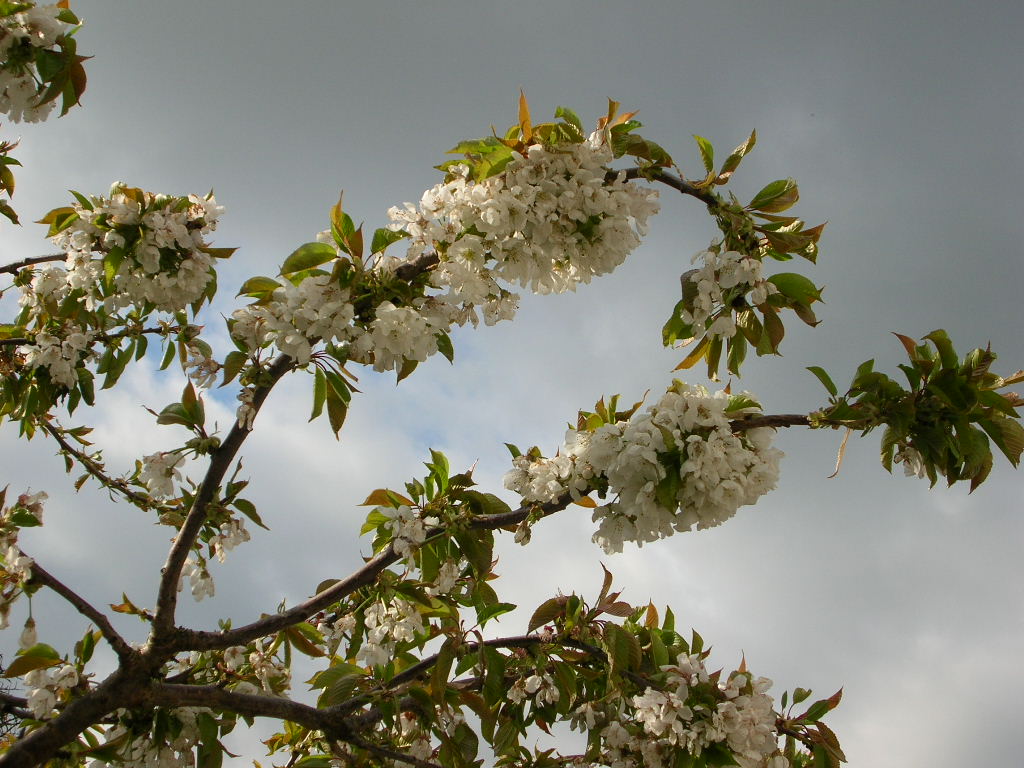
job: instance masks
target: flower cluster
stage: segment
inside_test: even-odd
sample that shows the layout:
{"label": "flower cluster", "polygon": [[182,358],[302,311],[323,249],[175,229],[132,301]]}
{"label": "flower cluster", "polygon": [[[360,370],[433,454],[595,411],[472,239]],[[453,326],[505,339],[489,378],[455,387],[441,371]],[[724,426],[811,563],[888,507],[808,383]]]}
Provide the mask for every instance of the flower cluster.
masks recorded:
{"label": "flower cluster", "polygon": [[433,750],[428,733],[424,731],[416,714],[410,710],[401,713],[398,719],[400,741],[404,743],[404,751],[409,757],[425,761],[432,757]]}
{"label": "flower cluster", "polygon": [[67,33],[69,26],[61,19],[62,11],[57,5],[36,6],[28,3],[20,4],[30,6],[18,12],[0,16],[0,111],[14,122],[40,122],[48,117],[54,106],[54,100],[44,100],[44,83],[37,68],[38,52],[42,50],[57,56],[49,50]]}
{"label": "flower cluster", "polygon": [[[764,303],[768,296],[778,292],[776,286],[762,276],[762,261],[758,258],[734,251],[719,252],[714,248],[697,253],[693,258],[693,263],[700,263],[700,267],[684,275],[684,290],[685,307],[680,314],[681,319],[696,331],[706,331],[707,336],[729,338],[735,335],[737,329],[731,308],[737,298],[749,294],[749,303],[756,306]],[[716,319],[708,325],[708,320],[717,313]]]}
{"label": "flower cluster", "polygon": [[469,180],[467,166],[455,165],[448,180],[425,192],[419,204],[390,209],[391,229],[410,235],[404,258],[380,258],[359,278],[367,284],[386,285],[398,269],[431,252],[440,260],[430,276],[430,293],[409,297],[376,295],[371,307],[356,311],[348,289],[337,286],[327,274],[309,274],[296,285],[287,280],[268,296],[232,315],[232,337],[252,351],[272,344],[304,365],[309,361],[313,345],[321,342],[347,346],[348,359],[373,366],[376,371],[400,370],[405,362],[422,362],[439,350],[438,340],[455,325],[478,324],[481,311],[486,325],[514,317],[519,296],[501,285],[518,285],[543,294],[570,290],[616,268],[639,243],[650,215],[657,211],[656,192],[639,186],[619,176],[608,181],[606,165],[612,161],[612,153],[597,137],[585,144],[550,147],[535,144],[516,156],[499,175],[480,181]]}
{"label": "flower cluster", "polygon": [[288,281],[274,291],[269,301],[248,306],[232,313],[231,335],[252,351],[273,344],[281,351],[293,357],[302,365],[309,362],[313,344],[320,340],[335,343],[343,343],[353,340],[357,334],[351,324],[354,317],[354,308],[350,301],[349,292],[331,281],[328,275],[307,276],[298,286]]}
{"label": "flower cluster", "polygon": [[423,633],[425,629],[421,615],[413,603],[400,599],[393,599],[388,602],[378,601],[366,608],[364,618],[366,629],[366,635],[356,657],[368,666],[376,666],[385,664],[393,657],[397,643],[413,641],[417,635]]}
{"label": "flower cluster", "polygon": [[250,540],[250,535],[242,518],[232,518],[220,525],[217,533],[210,538],[209,545],[212,553],[223,564],[226,559],[226,553],[241,544]]}
{"label": "flower cluster", "polygon": [[536,673],[526,678],[518,679],[509,690],[507,695],[509,700],[515,703],[522,703],[528,696],[532,696],[537,706],[543,706],[557,703],[560,697],[560,693],[550,674],[545,673],[541,674]]}
{"label": "flower cluster", "polygon": [[[221,209],[211,195],[205,198],[156,195],[115,183],[108,198],[80,196],[75,206],[55,210],[48,215],[53,240],[66,254],[64,267],[50,266],[36,270],[29,280],[20,281],[20,325],[32,329],[33,342],[17,347],[27,370],[46,369],[52,382],[71,390],[79,381],[78,369],[93,356],[92,346],[122,323],[133,327],[153,309],[172,314],[211,296],[214,283],[213,258],[224,253],[210,248],[204,237],[215,228]],[[209,381],[209,363],[197,357],[195,344],[190,364],[197,379]]]}
{"label": "flower cluster", "polygon": [[502,173],[478,182],[467,179],[467,166],[456,166],[450,180],[425,192],[418,207],[391,208],[392,227],[410,233],[410,258],[435,249],[443,261],[433,278],[434,285],[446,290],[446,301],[470,308],[477,304],[492,305],[502,299],[496,280],[518,285],[540,294],[564,292],[614,270],[639,243],[649,216],[657,212],[656,192],[626,181],[623,175],[607,181],[607,166],[614,158],[601,133],[595,133],[588,142],[554,146],[532,145],[522,154],[516,153]]}
{"label": "flower cluster", "polygon": [[253,683],[240,683],[235,686],[234,690],[241,693],[258,693],[274,695],[282,693],[290,687],[291,675],[289,665],[278,659],[273,649],[273,638],[263,638],[257,642],[255,647],[249,654],[247,659],[252,675],[259,683],[258,689]]}
{"label": "flower cluster", "polygon": [[194,750],[201,740],[201,733],[197,717],[210,715],[210,709],[199,707],[181,707],[169,711],[170,727],[165,721],[162,727],[154,723],[143,723],[131,722],[132,716],[124,710],[118,710],[119,722],[104,734],[107,744],[122,744],[117,758],[109,761],[101,759],[94,760],[90,765],[129,765],[144,768],[184,768],[193,766],[195,762]]}
{"label": "flower cluster", "polygon": [[42,524],[44,511],[43,504],[48,497],[44,491],[33,494],[20,494],[13,506],[3,507],[4,492],[0,491],[0,573],[0,630],[9,627],[9,613],[14,601],[21,595],[23,583],[31,577],[31,570],[34,563],[33,559],[22,552],[18,546],[18,535],[22,526],[37,526]]}
{"label": "flower cluster", "polygon": [[407,506],[403,505],[396,508],[390,507],[377,507],[375,510],[389,519],[385,526],[392,533],[392,544],[395,551],[400,557],[405,558],[410,556],[414,548],[422,544],[426,537],[426,527],[423,520],[414,510]]}
{"label": "flower cluster", "polygon": [[[192,596],[198,602],[208,596],[213,597],[215,593],[215,585],[212,576],[209,572],[206,561],[200,557],[189,556],[185,563],[185,567],[188,571],[188,579]],[[184,587],[185,570],[184,569],[179,579],[178,591]]]}
{"label": "flower cluster", "polygon": [[734,672],[726,682],[716,682],[717,676],[708,674],[702,654],[683,654],[677,657],[675,664],[661,667],[667,674],[665,684],[656,688],[649,687],[641,694],[630,697],[632,715],[627,718],[621,713],[599,731],[605,746],[603,762],[618,768],[665,765],[666,758],[680,750],[698,758],[710,745],[721,744],[727,747],[736,764],[744,768],[788,768],[788,761],[779,753],[775,714],[771,697],[766,694],[772,683],[766,678],[752,678],[747,672]]}
{"label": "flower cluster", "polygon": [[57,667],[36,669],[29,671],[24,677],[24,683],[27,693],[27,705],[37,720],[47,719],[52,713],[63,693],[75,687],[79,681],[79,676],[75,667],[69,664],[64,664]]}
{"label": "flower cluster", "polygon": [[739,506],[752,504],[775,486],[782,452],[772,447],[773,429],[761,428],[734,433],[730,421],[759,408],[749,395],[730,396],[723,392],[710,394],[702,387],[693,387],[677,381],[657,403],[632,420],[605,424],[592,431],[569,430],[564,444],[554,459],[537,459],[525,454],[513,460],[514,469],[505,475],[505,487],[520,494],[526,502],[551,502],[567,494],[575,498],[606,485],[614,500],[596,508],[592,517],[599,527],[593,538],[608,553],[620,551],[627,540],[640,545],[684,531],[714,527],[734,515]]}
{"label": "flower cluster", "polygon": [[352,614],[345,614],[341,616],[330,616],[323,614],[318,617],[315,625],[317,630],[323,638],[323,644],[330,655],[334,654],[345,636],[351,637],[357,625],[356,617]]}
{"label": "flower cluster", "polygon": [[[68,209],[59,209],[64,217],[52,239],[67,255],[66,270],[67,290],[79,289],[83,294],[85,305],[90,310],[101,303],[109,314],[131,305],[141,307],[149,304],[169,314],[181,310],[203,298],[214,275],[214,258],[205,237],[214,230],[223,211],[212,195],[179,197],[151,193],[117,182],[112,186],[109,197],[81,198]],[[103,258],[92,258],[98,252]],[[112,279],[105,274],[113,271]]]}
{"label": "flower cluster", "polygon": [[84,361],[94,357],[91,346],[95,336],[94,332],[72,323],[63,325],[61,337],[45,331],[38,332],[30,345],[20,345],[17,351],[24,356],[24,365],[31,369],[45,368],[51,380],[55,383],[70,389],[78,382],[77,370]]}
{"label": "flower cluster", "polygon": [[927,470],[921,453],[911,445],[904,443],[899,446],[893,459],[893,463],[898,464],[902,462],[905,476],[908,477],[916,476],[923,479],[927,477]]}
{"label": "flower cluster", "polygon": [[178,468],[184,463],[186,457],[183,453],[175,452],[159,452],[151,455],[144,456],[142,460],[142,469],[139,476],[140,481],[145,483],[151,495],[155,498],[166,498],[174,495],[174,483],[181,480],[181,473]]}

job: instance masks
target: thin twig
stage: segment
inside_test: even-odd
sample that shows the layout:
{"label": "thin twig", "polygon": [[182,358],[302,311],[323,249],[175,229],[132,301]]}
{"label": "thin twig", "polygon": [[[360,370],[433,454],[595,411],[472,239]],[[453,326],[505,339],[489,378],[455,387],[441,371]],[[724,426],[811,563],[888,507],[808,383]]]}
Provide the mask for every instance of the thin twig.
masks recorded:
{"label": "thin twig", "polygon": [[98,481],[101,485],[109,490],[118,492],[134,505],[142,509],[152,509],[160,506],[148,496],[132,490],[124,480],[112,478],[103,471],[102,466],[85,453],[75,448],[63,435],[64,429],[47,421],[40,421],[40,428],[54,439],[60,447],[63,454],[69,455],[77,461],[89,475]]}
{"label": "thin twig", "polygon": [[[699,188],[681,177],[662,170],[642,170],[638,168],[631,168],[624,171],[625,178],[630,180],[641,179],[660,182],[686,195],[691,196],[703,202],[710,207],[720,206],[720,201],[714,193],[705,188]],[[622,171],[610,171],[605,178],[609,181],[615,179]]]}
{"label": "thin twig", "polygon": [[[170,335],[174,333],[179,333],[184,329],[180,326],[174,326],[147,328],[130,328],[114,333],[98,333],[93,338],[93,342],[108,342],[119,339],[138,336],[147,334]],[[0,346],[9,346],[34,343],[36,339],[24,337],[0,339]]]}
{"label": "thin twig", "polygon": [[756,428],[765,427],[777,428],[799,426],[810,426],[810,419],[807,415],[799,414],[766,414],[764,415],[752,415],[744,418],[731,421],[730,426],[734,432],[741,432]]}
{"label": "thin twig", "polygon": [[53,254],[36,257],[32,257],[0,267],[0,273],[16,274],[20,270],[27,266],[41,263],[66,260],[67,254],[62,253],[58,254]]}
{"label": "thin twig", "polygon": [[404,763],[422,768],[443,768],[438,764],[420,759],[364,740],[354,735],[347,740],[354,745],[376,755],[390,760]]}
{"label": "thin twig", "polygon": [[[179,629],[171,645],[176,651],[221,649],[237,645],[244,645],[253,640],[287,628],[303,621],[330,605],[337,602],[360,588],[374,583],[381,572],[402,558],[394,551],[393,545],[389,545],[355,572],[305,601],[287,610],[230,630],[214,632]],[[495,529],[519,523],[532,513],[543,517],[565,508],[572,500],[567,496],[560,500],[541,505],[528,505],[512,512],[471,518],[468,522],[469,527],[476,530]],[[437,527],[426,532],[428,538],[444,533],[444,527]]]}
{"label": "thin twig", "polygon": [[42,585],[48,587],[69,602],[76,610],[94,623],[118,656],[122,660],[136,653],[122,636],[115,630],[106,616],[78,594],[47,571],[34,561],[32,567],[32,581]]}

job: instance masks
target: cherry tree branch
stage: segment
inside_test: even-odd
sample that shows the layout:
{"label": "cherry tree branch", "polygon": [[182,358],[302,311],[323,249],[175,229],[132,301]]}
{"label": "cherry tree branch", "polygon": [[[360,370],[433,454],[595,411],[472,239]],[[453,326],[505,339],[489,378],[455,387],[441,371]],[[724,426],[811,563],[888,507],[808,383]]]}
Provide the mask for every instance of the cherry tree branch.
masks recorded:
{"label": "cherry tree branch", "polygon": [[122,636],[114,629],[106,615],[101,612],[74,591],[43,568],[33,560],[31,581],[49,588],[62,597],[80,613],[94,623],[120,659],[124,660],[136,653]]}
{"label": "cherry tree branch", "polygon": [[[660,182],[686,195],[692,196],[710,207],[718,207],[722,201],[710,190],[698,187],[688,182],[680,176],[661,170],[642,170],[634,167],[623,171],[609,171],[605,181],[612,182],[624,172],[626,180],[641,179]],[[395,268],[395,276],[404,281],[411,281],[421,274],[431,269],[439,263],[439,256],[432,251],[421,255],[413,261],[402,264]]]}
{"label": "cherry tree branch", "polygon": [[734,432],[740,432],[762,427],[779,428],[799,426],[810,426],[810,417],[802,414],[766,414],[764,415],[752,415],[744,418],[731,421],[730,426]]}
{"label": "cherry tree branch", "polygon": [[[286,610],[230,630],[214,632],[179,629],[172,645],[178,651],[221,649],[250,642],[306,620],[321,610],[351,594],[361,588],[373,584],[380,573],[402,558],[394,550],[391,544],[354,572],[306,601]],[[468,528],[475,530],[494,530],[520,524],[531,515],[538,519],[565,509],[573,500],[567,495],[554,501],[541,504],[527,504],[508,512],[473,517],[466,521]],[[808,426],[808,416],[797,414],[751,416],[729,422],[736,432],[760,427]],[[437,527],[426,532],[427,539],[445,533],[445,528]]]}
{"label": "cherry tree branch", "polygon": [[0,266],[0,274],[7,273],[14,275],[20,270],[27,266],[42,263],[66,260],[68,254],[60,253],[28,258],[6,265]]}
{"label": "cherry tree branch", "polygon": [[[458,649],[464,655],[476,652],[482,647],[501,648],[530,648],[542,645],[550,645],[582,651],[596,658],[602,662],[607,663],[607,655],[604,650],[596,646],[569,638],[561,637],[546,639],[538,635],[519,635],[462,644]],[[425,658],[388,680],[386,685],[351,698],[329,708],[332,712],[349,713],[370,702],[372,698],[383,693],[395,693],[397,689],[426,675],[436,664],[440,657],[439,653]],[[472,687],[480,683],[478,676],[457,681],[452,684],[464,687]],[[625,675],[635,683],[642,685],[650,684],[644,677],[627,671]],[[366,716],[371,713],[365,713],[359,721],[361,728],[366,726]]]}
{"label": "cherry tree branch", "polygon": [[69,456],[76,460],[88,474],[98,481],[101,485],[111,491],[115,491],[123,496],[134,505],[142,509],[149,509],[160,506],[147,495],[132,490],[124,480],[113,478],[106,474],[101,465],[87,454],[74,447],[64,436],[64,429],[45,420],[40,422],[41,429],[52,437],[60,446],[62,454]]}
{"label": "cherry tree branch", "polygon": [[[636,167],[625,170],[625,178],[630,180],[641,179],[660,182],[686,195],[694,197],[710,207],[717,207],[721,202],[715,194],[708,189],[698,187],[688,182],[680,176],[675,175],[666,171],[656,169],[642,170]],[[606,177],[607,180],[614,180],[622,171],[610,171]]]}
{"label": "cherry tree branch", "polygon": [[[183,331],[182,326],[170,325],[166,327],[140,328],[130,328],[114,333],[99,333],[95,335],[94,341],[104,342],[147,334],[161,335],[165,336]],[[8,346],[34,343],[36,339],[24,337],[0,339],[0,346]]]}
{"label": "cherry tree branch", "polygon": [[172,708],[186,706],[208,707],[236,713],[250,717],[267,717],[293,722],[322,732],[332,739],[348,740],[351,734],[350,728],[340,715],[330,710],[317,708],[278,696],[247,694],[226,690],[215,685],[199,686],[154,682],[147,687],[144,703],[156,706]]}
{"label": "cherry tree branch", "polygon": [[410,755],[406,755],[399,752],[364,740],[354,735],[348,740],[353,744],[376,755],[393,761],[400,762],[415,766],[419,768],[443,768],[438,764],[417,758]]}
{"label": "cherry tree branch", "polygon": [[[306,620],[321,610],[342,599],[360,588],[373,584],[381,572],[402,558],[394,550],[393,545],[389,545],[358,570],[302,603],[292,608],[237,628],[219,632],[214,632],[179,629],[170,645],[175,651],[222,649],[237,645],[243,645]],[[491,530],[519,523],[531,514],[545,516],[565,508],[572,500],[567,496],[554,502],[524,506],[511,512],[470,518],[467,522],[469,528],[479,530]],[[427,538],[443,534],[446,529],[440,526],[426,531]]]}
{"label": "cherry tree branch", "polygon": [[[205,521],[208,506],[214,499],[223,479],[251,430],[236,422],[219,448],[212,452],[209,467],[196,495],[191,508],[170,550],[162,572],[153,624],[154,639],[162,639],[173,633],[179,579],[186,559]],[[274,385],[295,366],[294,359],[281,353],[265,370],[267,380],[255,388],[251,405],[254,415],[258,413]]]}
{"label": "cherry tree branch", "polygon": [[5,692],[0,691],[0,713],[8,714],[21,719],[32,717],[32,712],[27,707],[27,699],[11,695]]}
{"label": "cherry tree branch", "polygon": [[21,737],[7,748],[6,752],[0,755],[0,768],[34,768],[46,764],[62,747],[75,739],[78,735],[117,708],[137,706],[140,694],[145,687],[144,679],[148,672],[135,657],[129,664],[122,660],[122,666],[99,685],[84,696],[72,699],[60,714],[42,726]]}

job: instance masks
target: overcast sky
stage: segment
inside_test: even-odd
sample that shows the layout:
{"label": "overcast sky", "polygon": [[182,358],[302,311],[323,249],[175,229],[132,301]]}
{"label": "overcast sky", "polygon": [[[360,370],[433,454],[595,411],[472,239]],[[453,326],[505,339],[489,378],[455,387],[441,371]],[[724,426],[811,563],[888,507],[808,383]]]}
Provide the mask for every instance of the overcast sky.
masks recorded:
{"label": "overcast sky", "polygon": [[[1014,2],[574,2],[217,2],[131,3],[82,0],[72,5],[88,23],[78,36],[90,78],[82,109],[40,126],[3,126],[4,137],[21,136],[16,207],[25,223],[68,201],[67,188],[104,195],[114,179],[173,195],[214,190],[226,212],[214,244],[240,248],[221,274],[222,295],[206,326],[221,345],[235,287],[252,274],[274,274],[285,256],[327,226],[327,211],[344,188],[346,209],[371,229],[384,224],[387,207],[418,197],[440,177],[432,168],[455,143],[513,123],[522,87],[538,120],[563,103],[591,122],[614,97],[695,177],[700,164],[691,134],[707,136],[724,154],[757,128],[759,142],[731,185],[742,200],[773,179],[792,175],[803,193],[796,212],[812,224],[828,219],[818,265],[790,264],[826,287],[821,326],[811,330],[790,318],[782,358],[751,359],[737,388],[751,389],[771,412],[810,411],[826,399],[805,365],[824,365],[842,386],[865,358],[891,372],[904,353],[890,330],[917,337],[944,326],[962,353],[991,341],[1002,374],[1024,367],[1021,324],[1024,73],[1019,53],[1024,7]],[[605,557],[592,542],[589,515],[576,507],[537,526],[532,547],[501,546],[499,595],[524,607],[501,624],[503,632],[522,632],[531,609],[558,590],[596,594],[604,561],[632,602],[666,604],[714,645],[718,665],[735,665],[743,652],[752,670],[776,680],[775,694],[799,684],[825,696],[844,686],[844,703],[829,719],[854,767],[1018,765],[1024,641],[1022,479],[1000,456],[990,480],[973,495],[887,474],[879,465],[877,434],[851,444],[839,477],[829,480],[841,435],[801,430],[779,435],[787,455],[779,488],[722,527]],[[660,328],[678,297],[678,275],[717,232],[698,204],[666,190],[649,238],[621,269],[570,296],[525,298],[516,322],[456,334],[456,366],[434,358],[396,389],[393,376],[365,372],[340,444],[322,420],[308,425],[309,377],[295,376],[274,393],[243,453],[255,500],[270,528],[215,568],[216,600],[185,605],[184,618],[206,628],[222,615],[241,622],[306,597],[318,581],[350,572],[370,546],[356,538],[365,511],[355,506],[369,490],[417,476],[431,447],[447,452],[456,470],[473,464],[484,490],[498,490],[509,461],[504,441],[554,452],[576,410],[617,391],[631,401],[664,390],[682,353],[660,347]],[[38,438],[26,447],[6,424],[0,429],[1,485],[50,492],[46,528],[22,535],[27,551],[98,605],[119,601],[123,589],[140,605],[151,605],[169,531],[87,489],[75,496],[51,447]],[[180,444],[180,429],[155,426],[140,405],[159,409],[179,396],[182,379],[137,369],[74,420],[91,422],[111,468],[127,469],[135,458]],[[48,251],[41,226],[2,229],[0,264]],[[43,641],[84,632],[84,623],[40,595],[35,608]],[[232,421],[233,392],[222,391],[208,408],[224,426]],[[10,650],[22,617],[15,616],[3,647]],[[125,632],[141,640],[141,623],[120,622]]]}

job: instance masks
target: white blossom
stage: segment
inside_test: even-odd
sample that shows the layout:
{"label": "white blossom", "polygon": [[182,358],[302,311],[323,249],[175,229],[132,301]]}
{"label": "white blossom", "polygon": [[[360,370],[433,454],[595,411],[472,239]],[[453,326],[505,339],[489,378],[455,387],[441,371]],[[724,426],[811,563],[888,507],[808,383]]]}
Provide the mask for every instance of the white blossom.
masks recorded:
{"label": "white blossom", "polygon": [[147,486],[151,495],[156,498],[164,498],[172,496],[175,492],[174,483],[181,480],[181,473],[178,468],[184,463],[186,457],[183,453],[169,452],[158,452],[142,458],[143,467],[138,478]]}
{"label": "white blossom", "polygon": [[722,392],[711,395],[703,388],[676,382],[659,401],[631,421],[607,424],[591,432],[570,429],[558,454],[551,459],[533,459],[524,455],[513,459],[513,468],[505,477],[505,486],[530,502],[547,503],[567,495],[576,499],[602,477],[607,482],[612,500],[596,508],[592,517],[599,527],[593,538],[606,552],[620,552],[624,542],[631,541],[639,545],[685,531],[716,526],[733,515],[739,506],[752,504],[775,485],[782,453],[771,446],[771,429],[762,428],[734,434],[729,420],[739,412],[726,413],[730,397]]}

